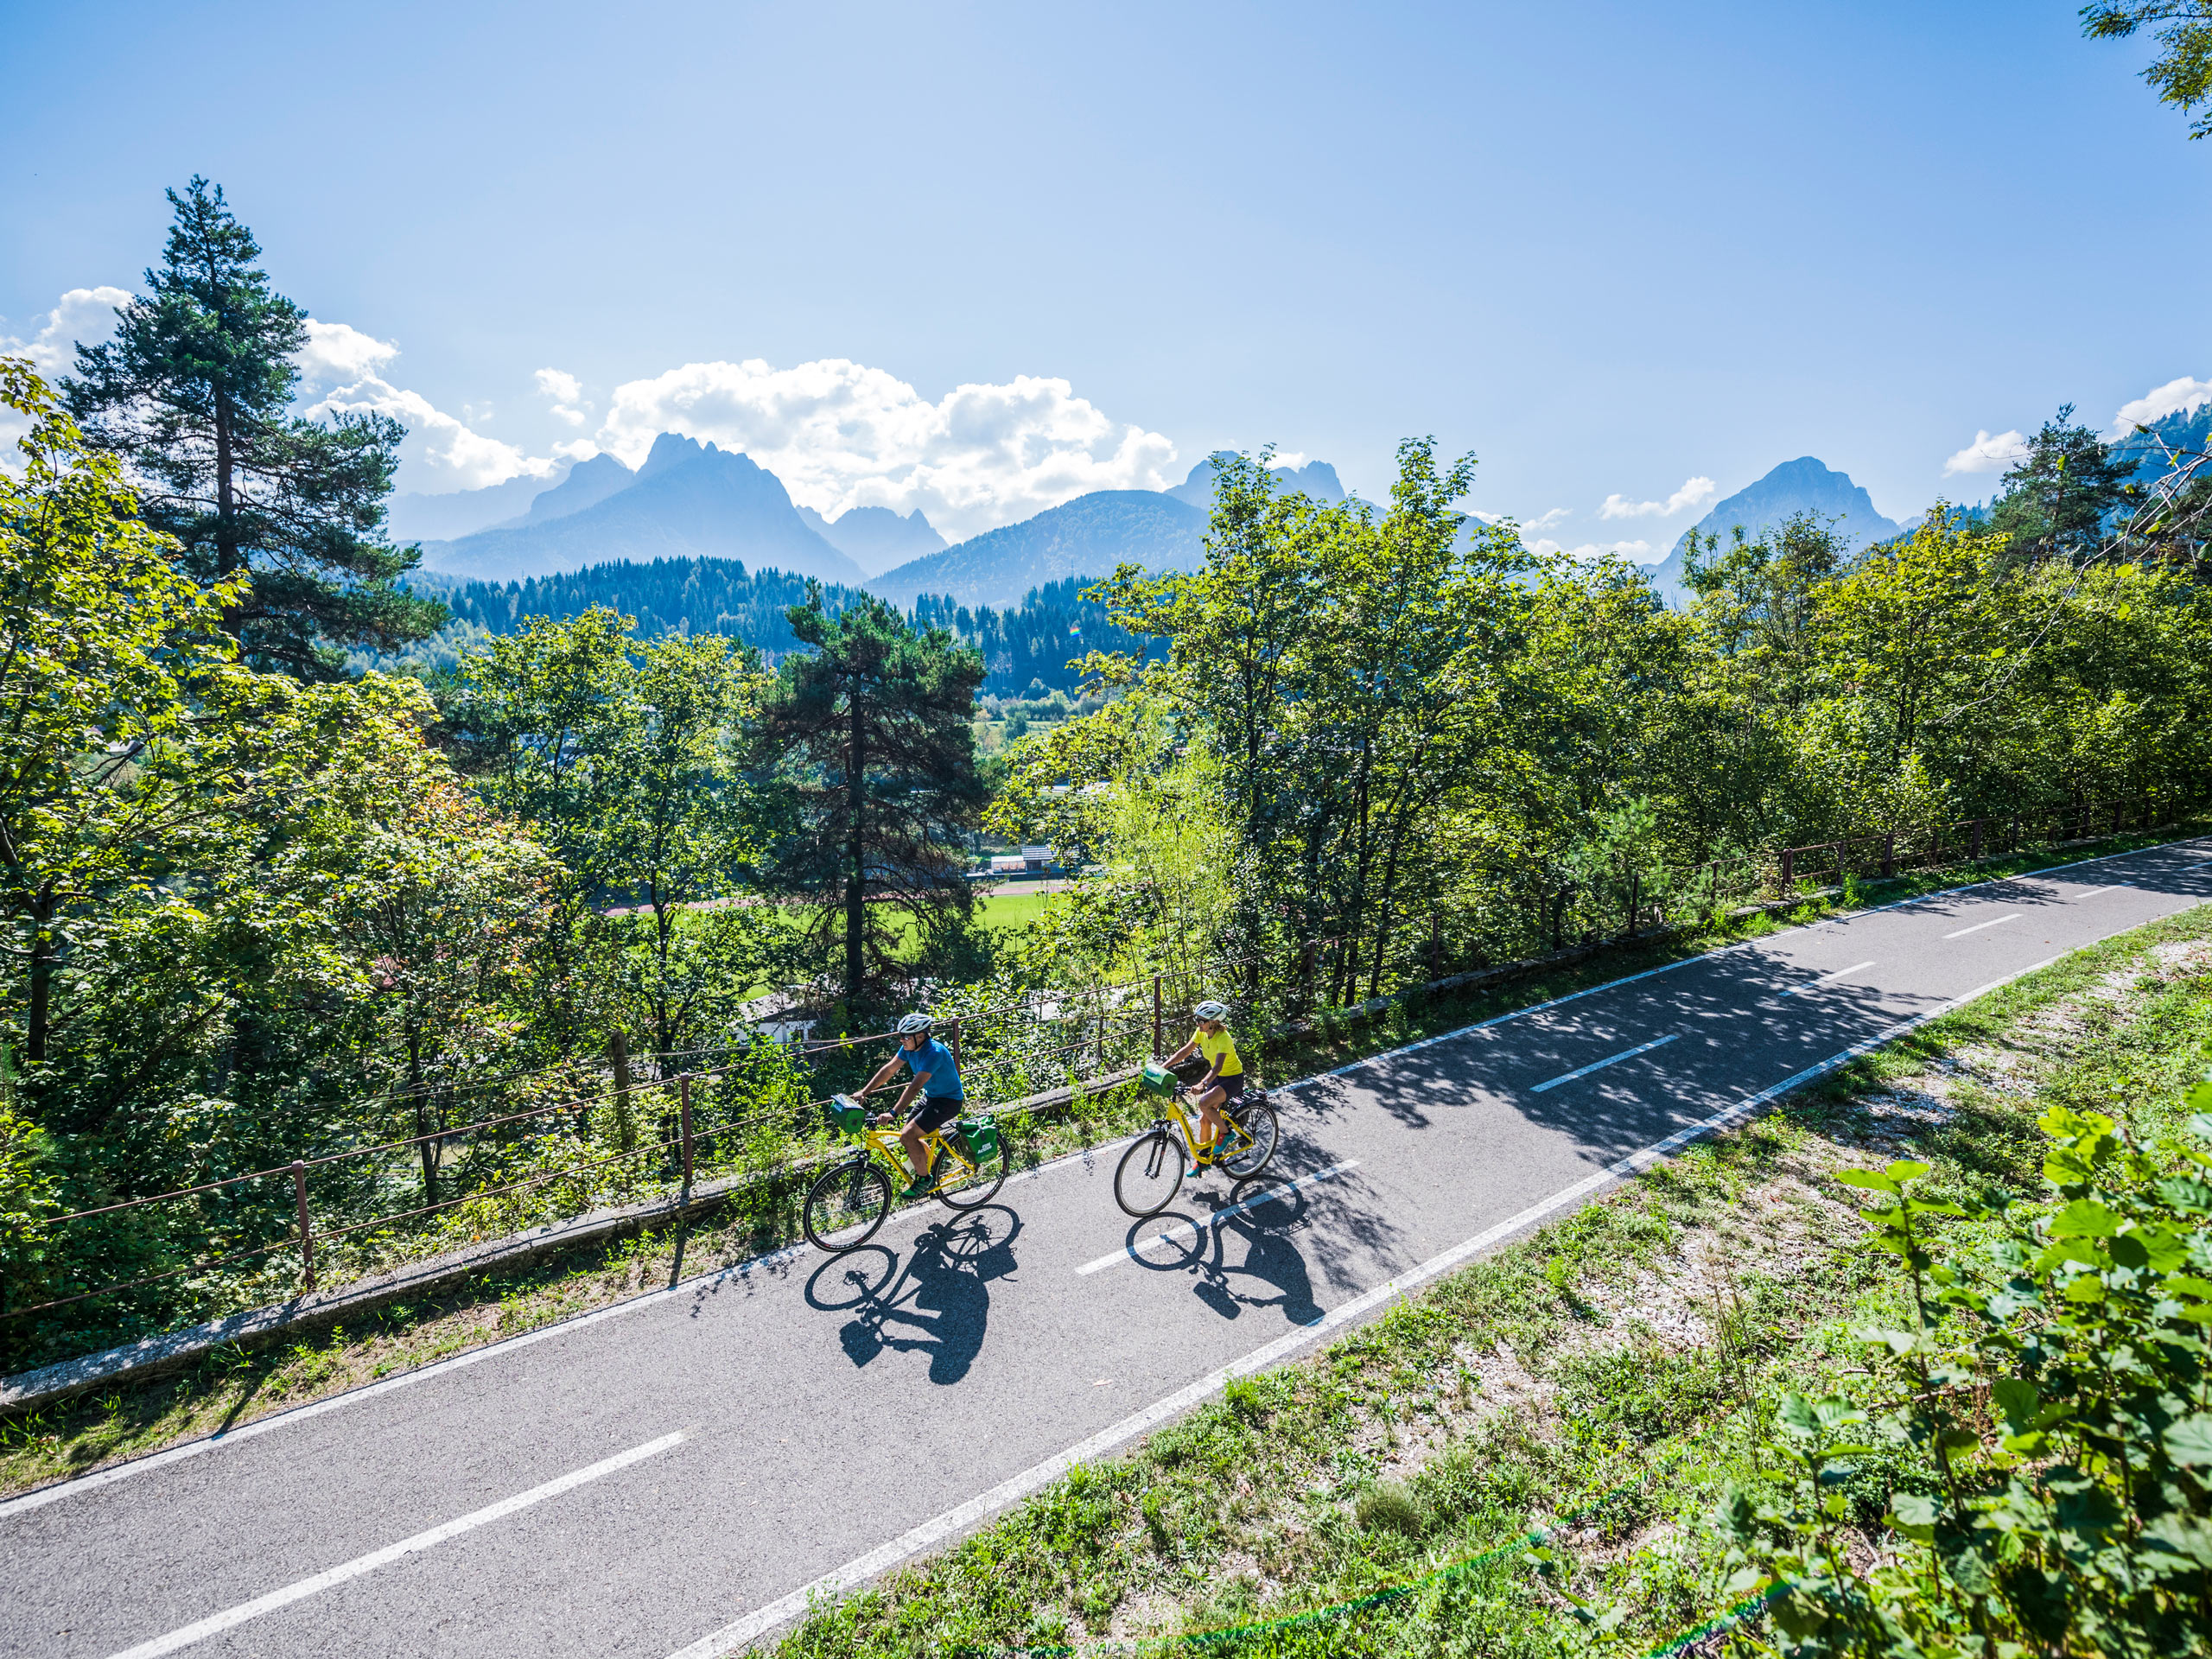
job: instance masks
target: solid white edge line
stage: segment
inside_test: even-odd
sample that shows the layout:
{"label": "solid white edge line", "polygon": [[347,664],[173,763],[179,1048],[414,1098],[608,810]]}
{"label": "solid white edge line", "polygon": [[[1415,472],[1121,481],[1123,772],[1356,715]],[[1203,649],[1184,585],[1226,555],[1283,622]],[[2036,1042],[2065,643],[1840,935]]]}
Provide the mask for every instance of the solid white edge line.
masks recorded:
{"label": "solid white edge line", "polygon": [[1672,1033],[1601,1059],[1578,1069],[1531,1086],[1530,1093],[1541,1093],[1675,1040],[1682,1033]]}
{"label": "solid white edge line", "polygon": [[771,1629],[808,1612],[814,1605],[873,1579],[915,1554],[950,1539],[1056,1480],[1077,1464],[1095,1459],[1206,1400],[1234,1377],[1259,1371],[1344,1325],[1608,1184],[1641,1172],[1684,1146],[1736,1122],[1751,1111],[1991,992],[2062,959],[2056,957],[2018,970],[1893,1026],[1665,1138],[1644,1147],[1329,1312],[1313,1322],[1250,1352],[1094,1435],[669,1656],[669,1659],[724,1659]]}
{"label": "solid white edge line", "polygon": [[155,1659],[365,1574],[411,1554],[417,1553],[632,1465],[679,1444],[686,1436],[679,1430],[329,1569],[118,1653],[111,1659]]}
{"label": "solid white edge line", "polygon": [[1237,1204],[1209,1213],[1201,1223],[1182,1220],[1142,1240],[1078,1267],[1076,1271],[1079,1276],[1090,1274],[1124,1261],[1136,1260],[1141,1252],[1157,1243],[1173,1242],[1186,1234],[1195,1238],[1201,1230],[1211,1230],[1215,1224],[1262,1205],[1357,1167],[1361,1160],[1350,1159],[1265,1190]]}
{"label": "solid white edge line", "polygon": [[2015,911],[1942,936],[1945,942],[1969,935],[2018,918],[2024,912]]}
{"label": "solid white edge line", "polygon": [[1781,996],[1787,997],[1807,993],[1849,975],[1875,965],[1875,958],[1827,973],[1800,985],[1788,988],[1780,993]]}
{"label": "solid white edge line", "polygon": [[[383,1380],[101,1471],[0,1501],[0,1518],[120,1480],[407,1386],[615,1317],[636,1312],[709,1283],[782,1264],[812,1249],[803,1243],[740,1262]],[[1270,1095],[1284,1095],[1375,1065],[1682,967],[1769,943],[1794,932],[1815,931],[1985,887],[2056,874],[2059,871],[2190,847],[2207,838],[2196,836],[2007,876],[1993,877],[1733,943],[1524,1008],[1516,1009],[1273,1089]],[[1071,1154],[1008,1178],[1008,1185],[1074,1163],[1084,1162],[1136,1137],[1132,1134]],[[2211,859],[2173,873],[2212,867]]]}

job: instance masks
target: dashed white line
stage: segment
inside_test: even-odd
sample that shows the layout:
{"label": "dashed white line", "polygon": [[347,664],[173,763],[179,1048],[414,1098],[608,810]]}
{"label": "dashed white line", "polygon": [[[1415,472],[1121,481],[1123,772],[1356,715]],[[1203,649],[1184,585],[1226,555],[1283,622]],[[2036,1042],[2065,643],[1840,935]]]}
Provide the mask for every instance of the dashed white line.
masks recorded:
{"label": "dashed white line", "polygon": [[1786,997],[1806,993],[1844,977],[1875,965],[1874,960],[1870,960],[1835,970],[1806,982],[1783,991],[1780,995]]}
{"label": "dashed white line", "polygon": [[1674,1041],[1681,1034],[1675,1033],[1649,1041],[1533,1086],[1531,1093],[1541,1093]]}
{"label": "dashed white line", "polygon": [[1221,1221],[1357,1167],[1359,1160],[1348,1160],[1263,1191],[1239,1203],[1211,1213],[1201,1224],[1182,1220],[1145,1238],[1077,1268],[1078,1275],[1090,1275],[1122,1262],[1137,1259],[1143,1251],[1162,1243],[1198,1237],[1202,1224],[1208,1229]]}
{"label": "dashed white line", "polygon": [[976,1525],[1055,1481],[1076,1464],[1094,1460],[1210,1398],[1233,1377],[1261,1371],[1611,1182],[1642,1172],[1682,1147],[1738,1122],[1758,1107],[2057,959],[2053,957],[1999,979],[1905,1020],[1616,1161],[1363,1294],[1217,1370],[1077,1445],[680,1649],[669,1659],[723,1659],[779,1625]]}
{"label": "dashed white line", "polygon": [[2018,918],[2022,912],[2012,912],[1942,936],[1946,940],[1955,939]]}
{"label": "dashed white line", "polygon": [[376,1551],[124,1650],[112,1659],[156,1659],[377,1569],[613,1472],[671,1448],[685,1439],[679,1430]]}

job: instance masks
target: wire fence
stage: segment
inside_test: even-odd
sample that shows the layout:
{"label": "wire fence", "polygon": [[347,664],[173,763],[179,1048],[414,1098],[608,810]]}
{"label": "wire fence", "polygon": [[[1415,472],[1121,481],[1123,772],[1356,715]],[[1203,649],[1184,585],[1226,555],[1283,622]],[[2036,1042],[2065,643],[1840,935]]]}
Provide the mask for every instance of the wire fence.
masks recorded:
{"label": "wire fence", "polygon": [[[503,1078],[535,1102],[448,1124],[437,1114],[495,1102],[467,1084],[429,1098],[389,1090],[377,1103],[416,1115],[419,1132],[329,1149],[168,1192],[120,1197],[29,1222],[34,1249],[15,1250],[0,1287],[0,1370],[10,1370],[363,1277],[543,1224],[629,1205],[684,1209],[702,1182],[747,1192],[764,1227],[788,1230],[803,1175],[834,1147],[818,1107],[834,1091],[858,1089],[895,1047],[888,1032],[773,1040],[757,1033],[721,1049],[646,1058],[668,1074],[633,1078],[619,1051],[605,1064],[569,1062]],[[1722,913],[1749,900],[1785,899],[1852,875],[1882,876],[2171,822],[2173,801],[2141,798],[1972,819],[1683,867],[1583,870],[1549,885],[1532,880],[1398,909],[1366,931],[1319,939],[1280,938],[1261,951],[1188,959],[1147,972],[1000,997],[971,988],[940,995],[937,1011],[970,1098],[987,1109],[1068,1090],[1057,1109],[1114,1110],[1109,1083],[1181,1046],[1198,1001],[1224,1000],[1240,1033],[1262,1033],[1449,976]]]}

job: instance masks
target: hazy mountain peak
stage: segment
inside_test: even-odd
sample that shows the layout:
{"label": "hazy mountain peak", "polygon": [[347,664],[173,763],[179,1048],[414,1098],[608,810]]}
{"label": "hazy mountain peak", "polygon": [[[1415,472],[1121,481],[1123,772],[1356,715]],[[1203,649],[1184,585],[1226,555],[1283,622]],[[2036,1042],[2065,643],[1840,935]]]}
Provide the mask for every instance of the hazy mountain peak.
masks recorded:
{"label": "hazy mountain peak", "polygon": [[1671,605],[1686,605],[1690,598],[1685,582],[1687,549],[1690,533],[1718,536],[1725,541],[1738,525],[1753,539],[1800,513],[1809,512],[1830,522],[1848,549],[1854,550],[1900,534],[1903,527],[1878,513],[1865,487],[1809,454],[1780,464],[1750,486],[1718,502],[1649,573],[1653,584]]}
{"label": "hazy mountain peak", "polygon": [[641,482],[685,463],[707,456],[721,453],[714,443],[664,432],[656,437],[647,456],[636,473],[636,480]]}
{"label": "hazy mountain peak", "polygon": [[834,547],[851,557],[864,573],[873,576],[911,560],[943,550],[948,544],[918,507],[903,516],[885,506],[851,507],[833,520],[802,505],[798,509],[800,518]]}
{"label": "hazy mountain peak", "polygon": [[[1303,493],[1319,502],[1331,503],[1344,500],[1346,494],[1332,464],[1323,461],[1310,461],[1300,467],[1276,466],[1268,470],[1283,492]],[[1215,459],[1228,459],[1234,452],[1216,451],[1193,467],[1183,483],[1161,493],[1210,513],[1212,505]]]}

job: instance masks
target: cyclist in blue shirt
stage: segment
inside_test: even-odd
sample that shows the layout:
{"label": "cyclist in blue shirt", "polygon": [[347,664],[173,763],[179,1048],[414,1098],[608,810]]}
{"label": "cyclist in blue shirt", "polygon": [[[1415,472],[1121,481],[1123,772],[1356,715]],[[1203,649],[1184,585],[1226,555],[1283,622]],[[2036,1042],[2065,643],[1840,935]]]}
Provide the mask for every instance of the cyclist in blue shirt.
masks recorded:
{"label": "cyclist in blue shirt", "polygon": [[878,1116],[873,1122],[887,1125],[900,1111],[908,1114],[899,1139],[914,1171],[914,1183],[899,1196],[901,1202],[922,1198],[933,1190],[923,1136],[925,1133],[941,1129],[959,1114],[965,1098],[951,1050],[933,1037],[933,1020],[918,1012],[903,1017],[895,1027],[899,1048],[866,1085],[863,1095],[887,1085],[903,1065],[913,1074],[892,1112]]}

